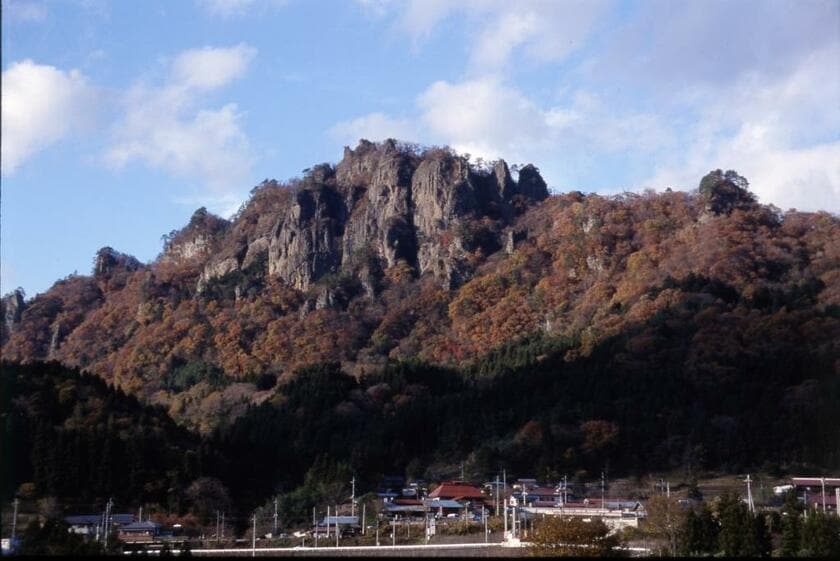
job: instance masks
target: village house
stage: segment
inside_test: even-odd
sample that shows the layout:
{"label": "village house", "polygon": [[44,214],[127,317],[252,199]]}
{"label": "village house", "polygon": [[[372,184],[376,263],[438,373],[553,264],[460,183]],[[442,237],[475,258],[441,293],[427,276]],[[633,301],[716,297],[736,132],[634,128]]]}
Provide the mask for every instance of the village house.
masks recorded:
{"label": "village house", "polygon": [[149,520],[136,522],[123,526],[118,529],[118,539],[126,543],[147,543],[155,541],[161,536],[161,525]]}
{"label": "village house", "polygon": [[[96,538],[99,532],[101,532],[104,525],[103,514],[83,514],[81,515],[71,515],[64,517],[64,521],[68,524],[70,533],[82,535],[91,538]],[[133,523],[135,519],[134,514],[112,514],[110,523],[115,528]]]}
{"label": "village house", "polygon": [[840,500],[840,478],[822,477],[792,477],[792,486],[796,493],[797,498],[802,502],[810,509],[821,510],[827,512],[836,512],[838,503]]}
{"label": "village house", "polygon": [[330,515],[323,518],[313,529],[313,535],[319,538],[325,538],[330,536],[334,536],[337,528],[340,536],[354,535],[359,532],[361,528],[359,516],[335,515]]}
{"label": "village house", "polygon": [[464,513],[465,503],[450,499],[433,498],[425,501],[425,505],[429,512],[437,518],[458,517]]}
{"label": "village house", "polygon": [[432,499],[446,499],[458,501],[472,501],[483,502],[486,497],[480,488],[472,484],[460,481],[444,481],[427,496]]}

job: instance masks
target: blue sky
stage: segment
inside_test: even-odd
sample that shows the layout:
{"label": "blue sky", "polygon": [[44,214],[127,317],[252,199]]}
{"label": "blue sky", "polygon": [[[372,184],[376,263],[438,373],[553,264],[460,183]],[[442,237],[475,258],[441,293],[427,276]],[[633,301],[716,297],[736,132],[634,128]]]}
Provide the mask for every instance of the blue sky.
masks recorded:
{"label": "blue sky", "polygon": [[748,178],[761,201],[785,209],[840,211],[840,3],[836,0],[755,1],[469,0],[332,0],[170,0],[166,1],[2,0],[2,276],[2,293],[22,285],[30,297],[72,272],[89,273],[95,251],[106,244],[149,261],[160,252],[162,235],[182,226],[199,205],[228,216],[237,209],[253,186],[266,178],[288,179],[314,163],[339,160],[343,145],[391,137],[427,144],[449,144],[473,157],[539,165],[554,191],[616,192],[667,187],[691,189],[710,168],[735,169]]}

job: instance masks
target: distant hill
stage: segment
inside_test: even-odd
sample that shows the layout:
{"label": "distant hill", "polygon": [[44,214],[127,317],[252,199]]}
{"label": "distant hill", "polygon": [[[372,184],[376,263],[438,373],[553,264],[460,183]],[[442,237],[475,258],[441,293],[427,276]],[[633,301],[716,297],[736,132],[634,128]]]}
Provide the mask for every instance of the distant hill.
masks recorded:
{"label": "distant hill", "polygon": [[4,501],[17,494],[23,498],[54,497],[65,500],[60,506],[78,505],[90,512],[97,512],[110,497],[125,506],[139,500],[178,507],[188,484],[201,475],[200,439],[175,423],[164,411],[142,404],[134,397],[109,387],[98,377],[69,369],[57,363],[13,364],[4,361],[0,366],[0,418],[3,424],[0,482]]}
{"label": "distant hill", "polygon": [[[381,370],[388,361],[414,359],[461,369],[527,335],[565,341],[561,363],[577,363],[608,347],[613,367],[648,377],[651,365],[664,365],[702,390],[730,399],[767,366],[786,369],[776,382],[790,389],[838,375],[840,331],[840,218],[829,213],[787,212],[756,202],[745,180],[733,172],[712,172],[690,193],[670,191],[605,196],[576,192],[552,195],[534,165],[508,166],[505,162],[473,163],[445,148],[424,149],[391,141],[378,144],[362,141],[336,165],[320,164],[289,183],[266,181],[253,190],[251,198],[230,221],[199,209],[183,229],[168,234],[160,257],[146,265],[109,247],[97,252],[92,276],[70,276],[28,301],[14,292],[3,299],[2,351],[4,359],[19,362],[53,360],[91,372],[146,402],[163,406],[178,422],[207,434],[273,395],[273,388],[303,366],[335,360],[357,379]],[[751,395],[738,395],[740,407],[754,407]]]}

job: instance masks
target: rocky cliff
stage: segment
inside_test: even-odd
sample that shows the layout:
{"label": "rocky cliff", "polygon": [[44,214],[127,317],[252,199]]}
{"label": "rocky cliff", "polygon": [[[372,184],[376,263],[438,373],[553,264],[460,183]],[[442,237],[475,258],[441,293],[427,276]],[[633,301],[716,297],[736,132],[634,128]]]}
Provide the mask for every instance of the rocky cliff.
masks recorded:
{"label": "rocky cliff", "polygon": [[[390,140],[377,144],[362,140],[355,149],[346,148],[343,159],[335,167],[325,164],[313,167],[294,188],[293,196],[279,214],[269,235],[258,236],[236,251],[223,253],[210,259],[201,275],[200,290],[214,280],[251,267],[263,255],[267,274],[280,279],[293,288],[305,291],[325,276],[343,271],[365,277],[359,280],[369,287],[376,286],[378,274],[402,261],[408,264],[418,277],[429,272],[446,287],[453,288],[466,281],[471,271],[465,257],[476,241],[468,238],[471,225],[485,218],[483,246],[493,251],[503,246],[503,231],[517,214],[548,196],[548,188],[533,165],[522,167],[519,182],[513,178],[506,163],[500,160],[489,170],[475,168],[464,158],[444,149],[430,150],[421,153]],[[196,237],[187,248],[178,245],[178,256],[198,253],[206,242],[206,237]],[[368,266],[358,269],[360,259],[366,260]]]}

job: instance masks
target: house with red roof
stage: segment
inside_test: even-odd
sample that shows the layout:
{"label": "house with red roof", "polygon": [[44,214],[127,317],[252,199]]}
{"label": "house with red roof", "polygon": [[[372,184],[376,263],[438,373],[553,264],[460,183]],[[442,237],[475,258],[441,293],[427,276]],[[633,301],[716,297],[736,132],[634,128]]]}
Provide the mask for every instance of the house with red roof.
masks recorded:
{"label": "house with red roof", "polygon": [[460,501],[483,501],[486,497],[480,488],[470,483],[459,481],[444,481],[427,496],[433,499],[442,499]]}

